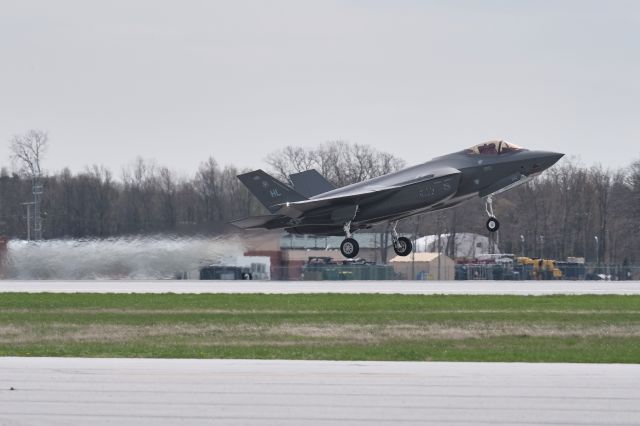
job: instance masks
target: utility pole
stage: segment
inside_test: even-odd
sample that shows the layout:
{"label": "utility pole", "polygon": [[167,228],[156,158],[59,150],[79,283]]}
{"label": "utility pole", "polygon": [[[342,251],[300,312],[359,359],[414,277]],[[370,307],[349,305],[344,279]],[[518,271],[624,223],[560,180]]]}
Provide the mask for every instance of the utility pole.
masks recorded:
{"label": "utility pole", "polygon": [[417,237],[419,230],[420,232],[422,221],[422,216],[417,216],[415,220],[416,220],[416,224],[414,233],[413,238],[413,243],[414,247],[411,254],[412,256],[411,273],[412,279],[416,279],[415,268],[415,253],[417,250],[417,243],[418,237]]}
{"label": "utility pole", "polygon": [[438,271],[437,276],[438,281],[442,280],[441,279],[441,237],[440,230],[438,230]]}
{"label": "utility pole", "polygon": [[39,180],[39,176],[36,176],[34,179],[32,191],[34,198],[34,240],[42,240],[42,230],[41,205],[41,196],[43,192],[43,186]]}
{"label": "utility pole", "polygon": [[27,206],[27,213],[26,217],[27,223],[27,241],[31,241],[31,206],[34,205],[34,202],[26,202],[21,204]]}
{"label": "utility pole", "polygon": [[[32,192],[34,201],[21,203],[27,207],[27,241],[35,240],[37,241],[42,239],[42,229],[41,206],[41,196],[43,192],[43,186],[39,181],[38,177],[34,177],[33,180]],[[33,205],[33,227],[32,224],[32,219],[31,208]]]}

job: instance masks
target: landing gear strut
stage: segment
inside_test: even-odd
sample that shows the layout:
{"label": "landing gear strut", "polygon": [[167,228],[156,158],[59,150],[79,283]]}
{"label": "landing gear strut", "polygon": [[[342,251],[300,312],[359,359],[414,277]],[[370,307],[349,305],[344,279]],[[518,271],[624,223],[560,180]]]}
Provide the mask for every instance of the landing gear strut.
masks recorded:
{"label": "landing gear strut", "polygon": [[347,258],[352,258],[356,257],[359,251],[359,245],[357,241],[351,237],[351,230],[350,232],[351,220],[344,225],[344,230],[346,237],[341,243],[340,248],[342,255]]}
{"label": "landing gear strut", "polygon": [[486,211],[489,217],[486,223],[487,230],[491,232],[495,232],[499,230],[500,225],[499,221],[494,217],[493,209],[492,196],[490,195],[486,198],[485,207]]}
{"label": "landing gear strut", "polygon": [[406,256],[410,254],[412,250],[412,244],[410,239],[405,237],[399,237],[396,230],[397,222],[398,221],[390,222],[391,228],[391,232],[394,250],[397,255],[402,256]]}

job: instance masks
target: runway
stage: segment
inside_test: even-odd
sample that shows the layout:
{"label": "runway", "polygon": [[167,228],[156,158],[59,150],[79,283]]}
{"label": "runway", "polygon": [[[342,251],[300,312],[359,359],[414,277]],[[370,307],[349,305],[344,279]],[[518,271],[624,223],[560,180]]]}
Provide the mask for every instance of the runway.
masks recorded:
{"label": "runway", "polygon": [[369,293],[392,294],[410,294],[511,295],[593,294],[640,295],[640,281],[447,281],[168,281],[158,280],[156,281],[0,281],[0,292],[19,292],[36,293],[40,292],[63,293],[221,293],[305,294],[322,293],[341,293],[350,294]]}
{"label": "runway", "polygon": [[200,424],[251,425],[424,424],[476,424],[630,425],[640,423],[640,365],[488,363],[372,362],[221,360],[42,358],[0,358],[0,425],[59,424]]}

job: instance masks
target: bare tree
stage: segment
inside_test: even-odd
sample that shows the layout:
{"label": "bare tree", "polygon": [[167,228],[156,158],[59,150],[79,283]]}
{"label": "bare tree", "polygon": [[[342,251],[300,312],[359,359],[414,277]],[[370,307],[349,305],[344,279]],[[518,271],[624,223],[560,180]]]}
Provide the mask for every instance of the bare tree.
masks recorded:
{"label": "bare tree", "polygon": [[161,198],[161,205],[160,205],[162,214],[163,226],[170,229],[176,226],[178,220],[177,215],[176,197],[177,187],[175,175],[171,170],[166,167],[161,167],[159,173],[159,182]]}
{"label": "bare tree", "polygon": [[595,198],[599,222],[596,233],[598,237],[598,251],[600,254],[600,259],[605,260],[608,254],[608,247],[607,243],[608,235],[609,205],[611,190],[611,182],[612,178],[610,172],[599,167],[592,169],[591,175],[593,180],[593,186],[595,190]]}
{"label": "bare tree", "polygon": [[266,161],[274,170],[278,178],[286,182],[289,180],[288,175],[292,173],[304,171],[319,166],[319,160],[316,156],[314,150],[308,150],[302,147],[287,146],[283,149],[269,154]]}
{"label": "bare tree", "polygon": [[20,172],[34,179],[39,178],[42,174],[42,161],[48,147],[48,136],[46,132],[32,129],[23,135],[16,135],[11,139],[10,146],[11,157],[13,161],[17,163],[18,169]]}
{"label": "bare tree", "polygon": [[[289,181],[289,174],[300,172],[314,168],[336,187],[340,187],[383,175],[399,170],[404,166],[405,162],[389,153],[380,152],[366,145],[354,144],[343,141],[331,141],[312,149],[289,146],[283,149],[272,153],[266,158],[266,162],[271,166],[277,177],[285,182]],[[379,233],[380,251],[381,262],[386,263],[386,252],[389,240],[388,226],[375,227]]]}
{"label": "bare tree", "polygon": [[335,185],[339,187],[386,174],[398,170],[404,166],[404,161],[388,153],[378,151],[366,145],[354,144],[343,141],[331,141],[312,149],[306,148],[289,146],[281,150],[272,153],[266,158],[266,162],[270,165],[278,178],[284,181],[288,181],[288,175],[294,173],[314,168],[318,170],[322,175]]}
{"label": "bare tree", "polygon": [[17,165],[20,172],[30,177],[32,181],[32,193],[35,200],[31,203],[24,203],[27,207],[27,239],[30,239],[30,209],[33,204],[34,215],[33,225],[34,237],[37,241],[42,238],[42,222],[40,208],[40,203],[43,190],[40,180],[42,173],[41,163],[47,148],[48,136],[46,132],[32,129],[23,135],[15,135],[11,141],[10,150],[12,159]]}
{"label": "bare tree", "polygon": [[195,185],[201,201],[203,209],[203,214],[204,222],[210,222],[218,220],[222,220],[222,216],[220,206],[220,199],[219,186],[220,172],[218,164],[213,157],[209,157],[207,160],[201,163],[196,174]]}

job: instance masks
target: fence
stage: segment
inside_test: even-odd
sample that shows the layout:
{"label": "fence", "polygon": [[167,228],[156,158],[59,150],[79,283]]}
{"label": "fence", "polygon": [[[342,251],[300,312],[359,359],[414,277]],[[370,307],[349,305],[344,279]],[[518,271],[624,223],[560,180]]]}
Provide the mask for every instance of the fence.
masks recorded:
{"label": "fence", "polygon": [[364,264],[328,265],[324,266],[314,265],[298,265],[287,267],[271,266],[270,279],[277,281],[334,280],[485,280],[509,280],[513,281],[526,280],[605,280],[610,281],[633,280],[640,280],[640,266],[602,265],[563,265],[553,268],[536,268],[532,265],[504,265],[492,263],[455,265],[450,272],[441,269],[440,277],[437,273],[437,266],[428,267],[417,266],[409,273],[402,273],[391,265]]}

